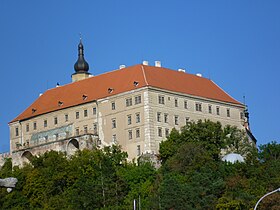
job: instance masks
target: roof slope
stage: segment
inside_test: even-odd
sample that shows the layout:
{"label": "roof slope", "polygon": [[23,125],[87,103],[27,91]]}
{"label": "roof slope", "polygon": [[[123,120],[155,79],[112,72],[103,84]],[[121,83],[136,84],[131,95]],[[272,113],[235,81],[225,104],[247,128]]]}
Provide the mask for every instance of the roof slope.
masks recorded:
{"label": "roof slope", "polygon": [[[113,71],[62,86],[47,90],[47,91],[17,117],[13,120],[11,122],[28,119],[36,116],[66,108],[81,104],[87,103],[96,100],[143,87],[149,86],[172,91],[216,100],[241,105],[240,103],[231,97],[214,83],[211,80],[186,73],[176,71],[165,68],[159,67],[140,65],[133,66]],[[137,86],[133,85],[135,81],[139,82]],[[113,91],[109,92],[111,88]]]}

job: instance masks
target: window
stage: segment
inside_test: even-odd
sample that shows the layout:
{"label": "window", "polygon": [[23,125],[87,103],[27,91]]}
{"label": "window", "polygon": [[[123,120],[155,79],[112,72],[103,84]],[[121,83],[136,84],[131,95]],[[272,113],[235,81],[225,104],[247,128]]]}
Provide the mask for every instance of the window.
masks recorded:
{"label": "window", "polygon": [[178,107],[178,99],[175,99],[174,103],[175,101],[175,107]]}
{"label": "window", "polygon": [[26,132],[29,132],[29,124],[26,124]]}
{"label": "window", "polygon": [[93,115],[96,115],[96,107],[93,107]]}
{"label": "window", "polygon": [[86,108],[84,111],[84,117],[87,117],[88,115],[88,110]]}
{"label": "window", "polygon": [[128,139],[131,140],[132,138],[132,130],[129,130],[128,133]]}
{"label": "window", "polygon": [[87,134],[88,132],[88,127],[86,126],[84,126],[84,134]]}
{"label": "window", "polygon": [[210,105],[208,105],[208,111],[211,115],[212,113],[212,106]]}
{"label": "window", "polygon": [[202,104],[200,103],[196,103],[196,111],[198,111],[202,112]]}
{"label": "window", "polygon": [[140,129],[136,129],[136,138],[140,138]]}
{"label": "window", "polygon": [[230,109],[227,109],[227,117],[230,117]]}
{"label": "window", "polygon": [[137,155],[140,156],[141,154],[141,150],[140,145],[137,145]]}
{"label": "window", "polygon": [[187,117],[185,119],[185,124],[187,125],[189,123],[189,119],[191,118]]}
{"label": "window", "polygon": [[188,103],[186,99],[184,102],[184,108],[187,109],[188,109]]}
{"label": "window", "polygon": [[113,134],[112,137],[112,143],[115,144],[117,143],[117,139],[116,134]]}
{"label": "window", "polygon": [[165,136],[168,137],[169,135],[169,129],[167,127],[165,130]]}
{"label": "window", "polygon": [[164,122],[167,123],[168,123],[168,114],[166,112],[164,115]]}
{"label": "window", "polygon": [[116,128],[116,119],[114,119],[116,118],[112,119],[112,128]]}
{"label": "window", "polygon": [[161,113],[159,112],[157,112],[157,122],[161,122]]}
{"label": "window", "polygon": [[48,136],[46,136],[44,137],[47,142],[48,140]]}
{"label": "window", "polygon": [[135,105],[138,104],[142,103],[141,102],[141,95],[137,96],[135,98]]}
{"label": "window", "polygon": [[115,110],[116,109],[115,102],[112,102],[111,105],[112,110]]}
{"label": "window", "polygon": [[178,125],[178,120],[179,116],[177,115],[174,116],[174,121],[175,125]]}
{"label": "window", "polygon": [[78,136],[79,134],[79,128],[75,128],[75,135]]}
{"label": "window", "polygon": [[140,123],[140,113],[136,113],[136,123]]}
{"label": "window", "polygon": [[132,98],[127,98],[126,101],[126,106],[129,107],[127,106],[132,106]]}
{"label": "window", "polygon": [[128,115],[127,117],[127,121],[128,125],[131,125],[132,124],[132,120],[131,115]]}
{"label": "window", "polygon": [[240,112],[240,119],[242,119],[243,121],[244,117],[244,112]]}
{"label": "window", "polygon": [[160,127],[158,127],[158,136],[161,137],[162,137],[162,128]]}
{"label": "window", "polygon": [[216,107],[216,114],[219,115],[220,115],[220,108],[218,107]]}
{"label": "window", "polygon": [[76,119],[79,119],[79,112],[76,112]]}
{"label": "window", "polygon": [[164,97],[165,96],[158,96],[158,100],[159,104],[165,104]]}
{"label": "window", "polygon": [[36,130],[37,128],[37,123],[35,121],[33,124],[33,130]]}
{"label": "window", "polygon": [[54,125],[57,125],[58,123],[58,118],[56,117],[54,117]]}
{"label": "window", "polygon": [[47,127],[47,120],[44,120],[44,127]]}
{"label": "window", "polygon": [[69,118],[68,114],[65,114],[65,122],[68,122]]}
{"label": "window", "polygon": [[58,140],[59,136],[58,134],[55,134],[55,140]]}
{"label": "window", "polygon": [[93,126],[93,130],[94,134],[97,134],[97,123],[94,123]]}
{"label": "window", "polygon": [[15,135],[18,136],[19,136],[19,128],[17,126],[15,129]]}

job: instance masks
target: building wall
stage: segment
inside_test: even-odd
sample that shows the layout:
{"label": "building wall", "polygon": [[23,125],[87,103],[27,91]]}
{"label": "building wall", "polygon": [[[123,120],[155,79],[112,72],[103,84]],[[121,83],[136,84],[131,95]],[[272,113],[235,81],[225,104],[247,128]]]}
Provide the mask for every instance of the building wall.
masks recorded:
{"label": "building wall", "polygon": [[[120,144],[123,150],[128,152],[129,159],[137,158],[141,153],[157,153],[159,149],[159,143],[165,139],[173,128],[179,129],[186,124],[186,121],[196,121],[199,119],[209,119],[213,121],[220,121],[223,125],[230,124],[242,129],[244,121],[239,114],[244,112],[244,106],[226,103],[158,89],[149,87],[142,88],[97,100],[97,102],[91,102],[49,113],[19,122],[10,123],[10,133],[11,153],[17,154],[18,162],[21,154],[31,146],[37,146],[37,151],[43,152],[47,146],[38,147],[38,146],[64,139],[70,140],[75,137],[86,134],[97,134],[100,142],[102,146],[107,146],[116,143]],[[56,150],[67,151],[64,147],[59,148],[60,143],[53,147],[48,146],[48,150],[53,148]],[[201,104],[201,111],[196,110],[196,103]],[[164,98],[164,104],[159,103],[159,97]],[[140,96],[141,102],[136,104],[136,97],[138,100]],[[212,113],[209,113],[209,104],[212,108]],[[216,107],[219,107],[220,114],[217,114]],[[33,148],[32,152],[37,154],[36,149]],[[47,127],[44,126],[44,121],[47,121]],[[228,108],[230,116],[226,116]],[[140,121],[136,121],[138,113]],[[67,113],[68,121],[64,120]],[[177,117],[177,124],[175,124],[175,117]],[[168,116],[166,122],[164,115]],[[129,123],[129,115],[131,118],[131,123]],[[185,108],[185,100],[188,104]],[[34,123],[36,123],[36,129],[34,129]],[[96,124],[96,129],[93,128]],[[16,152],[21,150],[21,153]]]}

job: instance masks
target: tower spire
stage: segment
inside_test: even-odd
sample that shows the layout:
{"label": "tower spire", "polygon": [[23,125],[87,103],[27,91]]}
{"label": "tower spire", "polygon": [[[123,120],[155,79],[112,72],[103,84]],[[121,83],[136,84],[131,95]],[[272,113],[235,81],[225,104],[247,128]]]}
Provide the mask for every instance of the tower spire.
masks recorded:
{"label": "tower spire", "polygon": [[76,73],[72,74],[72,80],[73,82],[76,81],[83,79],[88,78],[90,74],[88,72],[89,68],[89,64],[86,61],[84,57],[84,45],[83,47],[81,32],[80,35],[80,40],[78,46],[78,58],[75,64],[74,65],[75,72]]}

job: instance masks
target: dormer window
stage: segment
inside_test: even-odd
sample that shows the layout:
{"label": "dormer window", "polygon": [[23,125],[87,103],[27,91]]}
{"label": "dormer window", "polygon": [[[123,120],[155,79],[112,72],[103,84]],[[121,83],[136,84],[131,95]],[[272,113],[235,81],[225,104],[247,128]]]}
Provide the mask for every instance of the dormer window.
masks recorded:
{"label": "dormer window", "polygon": [[82,98],[84,99],[82,100],[86,100],[87,99],[87,95],[83,94]]}
{"label": "dormer window", "polygon": [[113,92],[114,89],[112,88],[108,88],[108,92],[109,94]]}
{"label": "dormer window", "polygon": [[58,106],[62,106],[63,104],[63,102],[62,101],[58,101]]}
{"label": "dormer window", "polygon": [[34,108],[32,108],[32,113],[33,115],[36,111],[36,109]]}
{"label": "dormer window", "polygon": [[133,84],[136,88],[139,84],[139,82],[138,81],[134,81]]}

